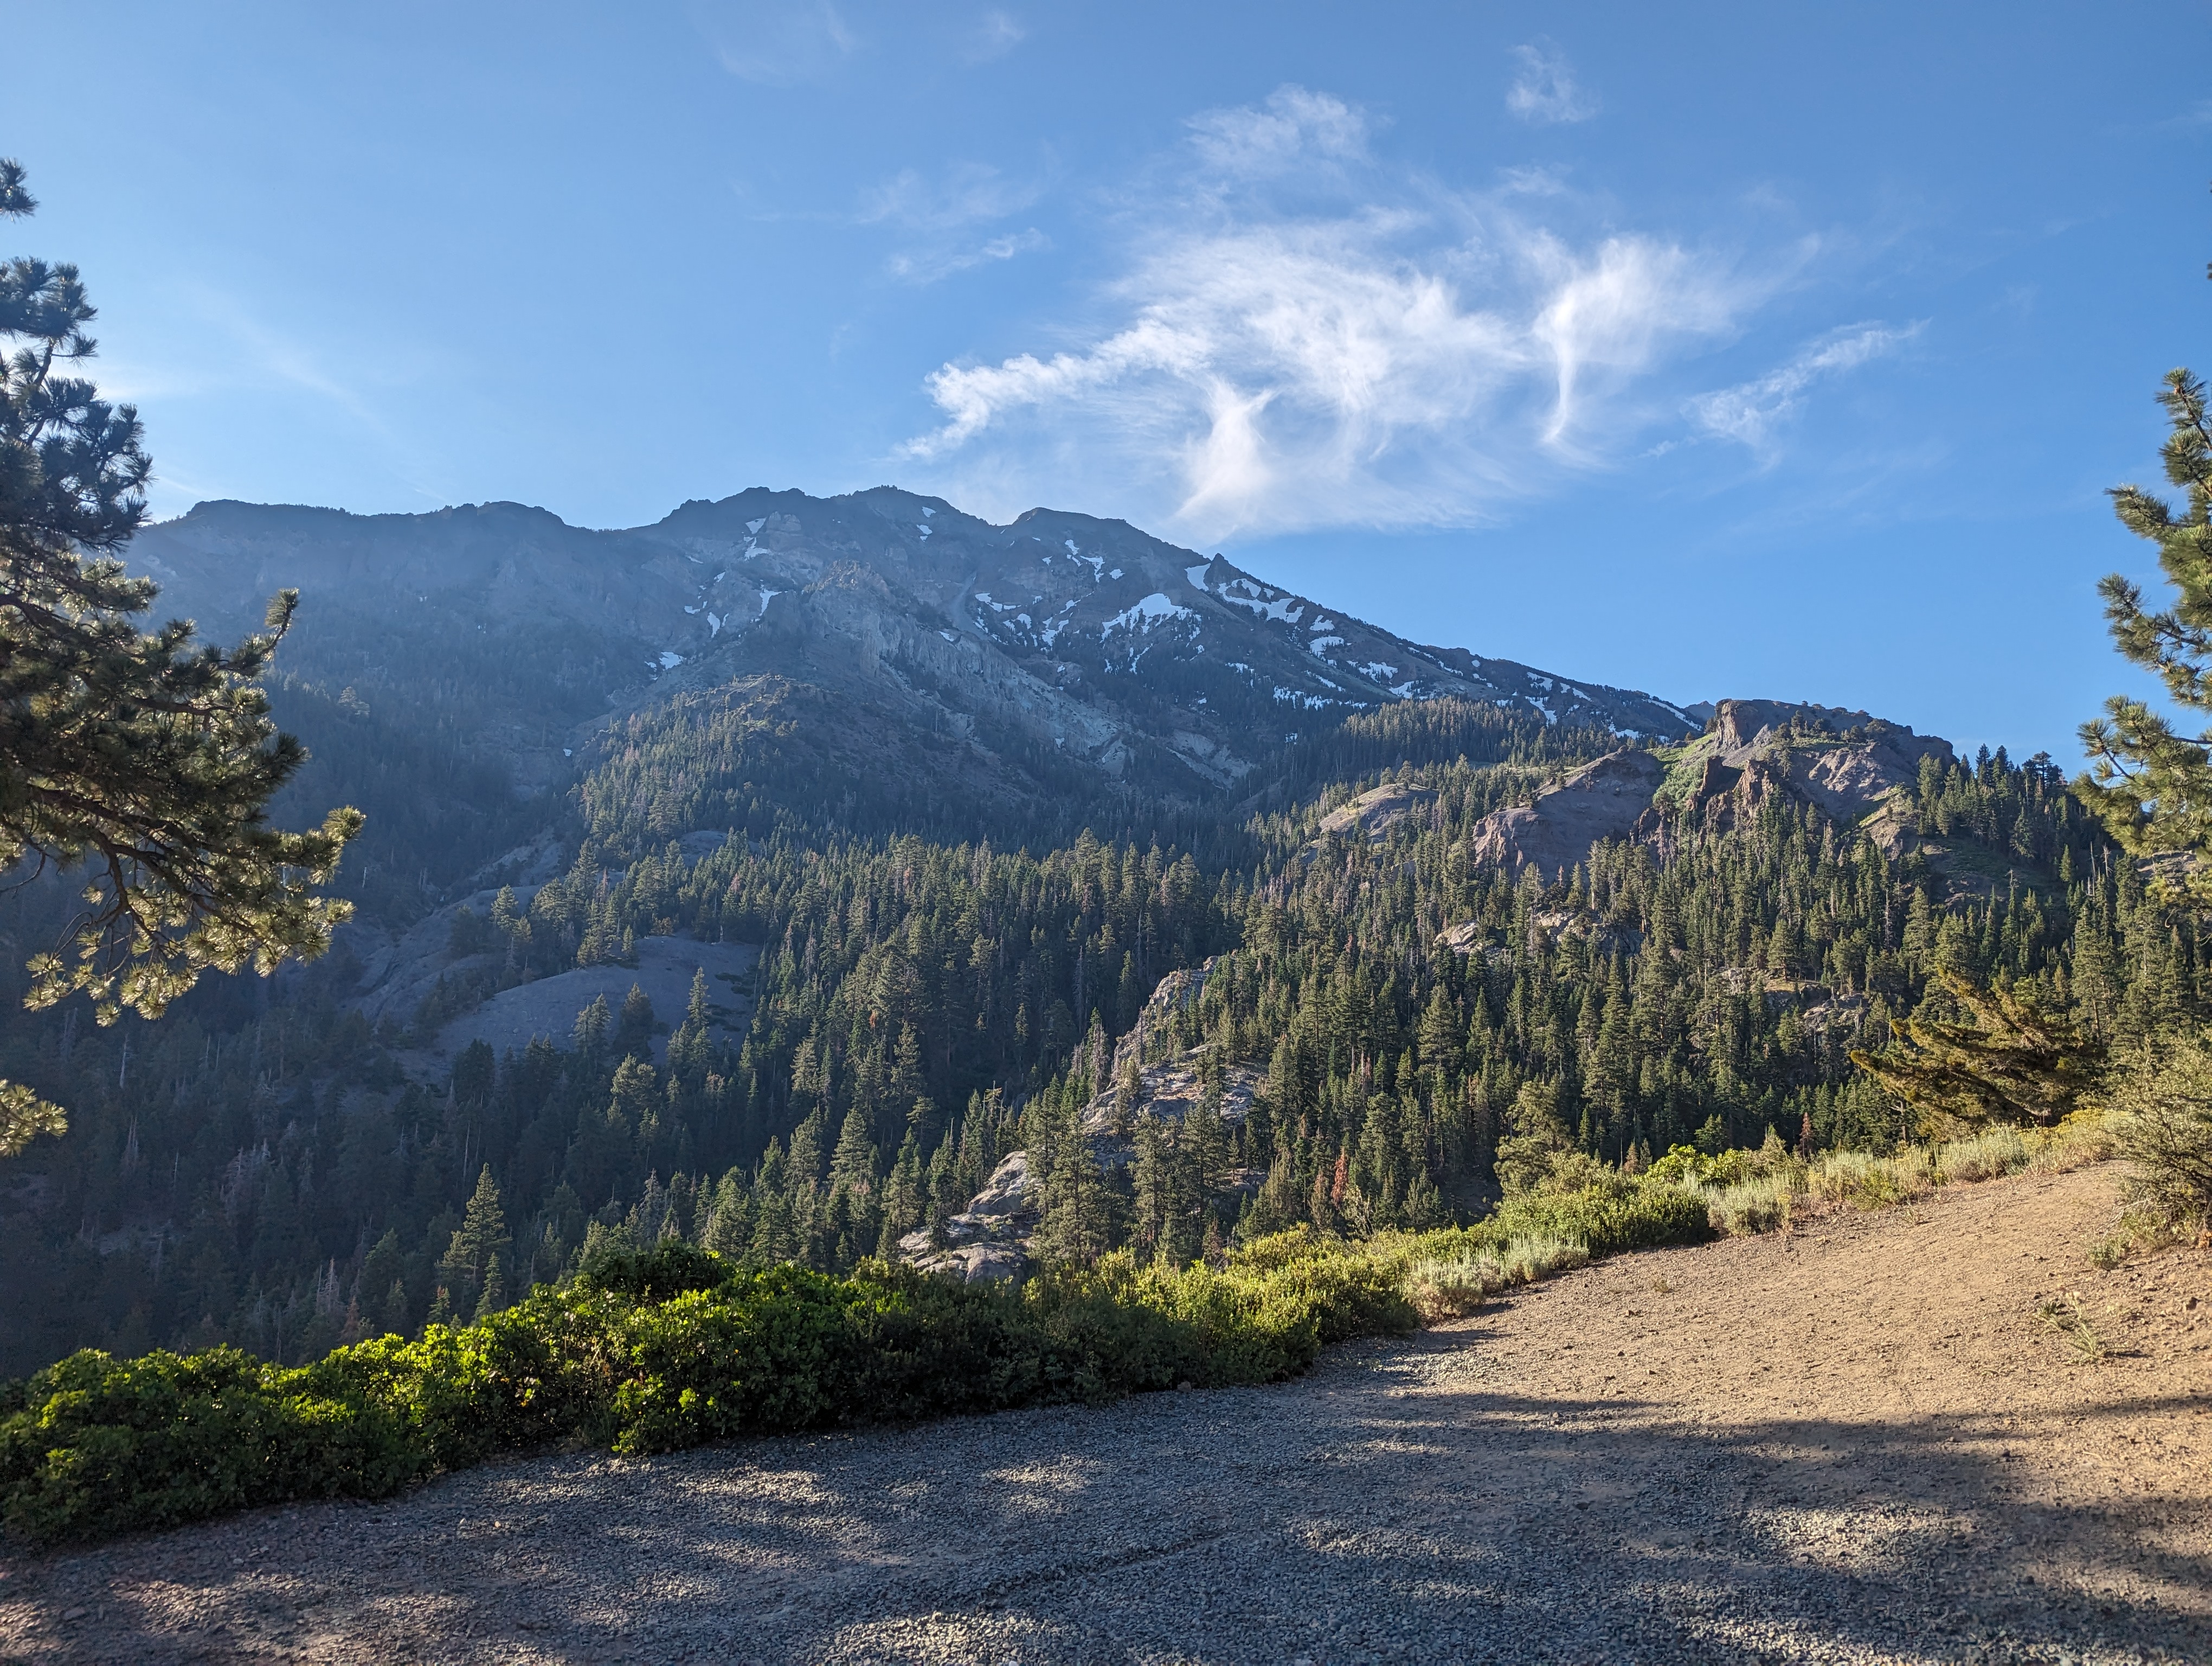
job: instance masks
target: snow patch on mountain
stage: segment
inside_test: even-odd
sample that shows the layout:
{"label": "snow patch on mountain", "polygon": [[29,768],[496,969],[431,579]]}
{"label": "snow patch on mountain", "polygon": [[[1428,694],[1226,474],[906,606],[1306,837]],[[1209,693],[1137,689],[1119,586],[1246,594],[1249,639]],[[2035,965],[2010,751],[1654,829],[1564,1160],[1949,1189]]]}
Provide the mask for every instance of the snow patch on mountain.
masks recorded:
{"label": "snow patch on mountain", "polygon": [[1146,596],[1127,610],[1105,622],[1101,632],[1102,637],[1116,630],[1151,630],[1164,620],[1176,618],[1195,620],[1198,617],[1194,611],[1175,603],[1163,593],[1155,592]]}
{"label": "snow patch on mountain", "polygon": [[1278,622],[1297,623],[1303,616],[1304,604],[1298,599],[1282,593],[1248,578],[1240,577],[1224,584],[1215,593],[1223,601],[1248,609],[1260,617]]}

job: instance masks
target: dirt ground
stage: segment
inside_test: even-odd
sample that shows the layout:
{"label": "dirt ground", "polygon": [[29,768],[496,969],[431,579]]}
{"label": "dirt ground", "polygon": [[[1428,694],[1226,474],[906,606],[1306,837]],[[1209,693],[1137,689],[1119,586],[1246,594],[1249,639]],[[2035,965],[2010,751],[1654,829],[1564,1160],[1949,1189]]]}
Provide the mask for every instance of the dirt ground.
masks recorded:
{"label": "dirt ground", "polygon": [[570,1454],[468,1472],[386,1504],[286,1508],[70,1554],[0,1560],[0,1658],[20,1660],[1194,1662],[2212,1662],[2212,1255],[2187,1250],[2100,1274],[2084,1256],[2115,1211],[2117,1174],[2106,1168],[1958,1188],[1917,1207],[1826,1218],[1789,1234],[1616,1259],[1417,1338],[1337,1349],[1299,1383],[834,1436],[751,1442],[637,1463]]}

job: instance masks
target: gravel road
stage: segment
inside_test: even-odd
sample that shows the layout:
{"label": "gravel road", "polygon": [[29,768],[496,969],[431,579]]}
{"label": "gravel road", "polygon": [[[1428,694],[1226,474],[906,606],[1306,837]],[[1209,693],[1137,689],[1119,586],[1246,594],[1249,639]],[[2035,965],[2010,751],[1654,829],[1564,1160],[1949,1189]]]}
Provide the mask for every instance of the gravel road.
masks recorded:
{"label": "gravel road", "polygon": [[[2081,1255],[2113,1207],[2113,1175],[2100,1170],[1960,1188],[1920,1207],[1828,1219],[1792,1234],[1615,1260],[1413,1340],[1340,1348],[1299,1383],[830,1437],[760,1441],[635,1463],[576,1454],[461,1474],[386,1505],[288,1508],[72,1554],[0,1561],[0,1659],[30,1661],[662,1661],[1058,1663],[1644,1662],[2208,1662],[2212,1649],[2212,1256],[2190,1251],[2101,1275]],[[2039,1303],[2071,1292],[2102,1357],[2039,1322]]]}

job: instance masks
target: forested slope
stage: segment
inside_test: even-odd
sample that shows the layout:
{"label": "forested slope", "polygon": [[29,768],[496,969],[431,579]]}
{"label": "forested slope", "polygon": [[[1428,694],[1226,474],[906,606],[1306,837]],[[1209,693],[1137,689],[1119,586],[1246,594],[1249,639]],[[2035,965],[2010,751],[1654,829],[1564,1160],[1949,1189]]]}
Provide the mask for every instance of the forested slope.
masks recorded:
{"label": "forested slope", "polygon": [[[566,1267],[595,1221],[652,1238],[677,1232],[726,1250],[841,1268],[961,1208],[1008,1150],[1035,1150],[1043,1203],[1061,1130],[1084,1107],[1117,1092],[1114,1048],[1169,972],[1212,966],[1147,1055],[1261,1078],[1249,1114],[1214,1134],[1160,1129],[1150,1177],[1125,1173],[1101,1205],[1107,1237],[1189,1255],[1206,1240],[1304,1219],[1352,1230],[1465,1218],[1496,1194],[1498,1162],[1566,1146],[1632,1167],[1680,1141],[1882,1144],[1895,1121],[1844,1056],[1924,1000],[1936,965],[2035,983],[2103,1036],[2127,1036],[2197,1006],[2205,959],[2188,918],[2162,912],[2087,824],[2049,767],[1993,757],[1933,770],[1851,825],[1783,792],[1654,802],[1640,829],[1559,874],[1470,860],[1480,827],[1613,739],[1436,702],[1352,717],[1313,768],[1400,757],[1263,811],[1253,797],[1171,812],[1199,848],[1091,838],[1030,850],[903,836],[829,838],[769,819],[705,854],[650,842],[630,793],[638,760],[611,751],[574,800],[585,837],[564,873],[454,918],[454,951],[492,969],[449,1002],[580,964],[618,963],[635,936],[665,932],[762,945],[752,1025],[739,1043],[712,1039],[703,1014],[599,1007],[562,1034],[499,1058],[478,1044],[426,1080],[421,1025],[368,1024],[350,1000],[345,952],[294,978],[212,984],[161,1022],[99,1031],[64,1013],[9,1022],[6,1065],[71,1104],[76,1128],[10,1170],[12,1230],[1,1250],[13,1370],[89,1341],[119,1349],[230,1339],[283,1359],[307,1359],[338,1338],[496,1305]],[[713,733],[673,727],[660,770],[720,768]],[[1397,813],[1360,814],[1377,784]]]}

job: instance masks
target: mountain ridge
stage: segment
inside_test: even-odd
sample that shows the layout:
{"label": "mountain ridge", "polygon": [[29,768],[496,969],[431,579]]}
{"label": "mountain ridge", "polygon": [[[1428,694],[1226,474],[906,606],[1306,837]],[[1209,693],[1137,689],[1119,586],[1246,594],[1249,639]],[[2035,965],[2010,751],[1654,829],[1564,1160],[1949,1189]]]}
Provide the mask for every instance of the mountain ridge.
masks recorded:
{"label": "mountain ridge", "polygon": [[[1044,747],[1101,779],[1175,798],[1234,786],[1266,755],[1358,711],[1447,695],[1630,739],[1686,737],[1700,727],[1692,708],[1452,647],[1420,644],[1122,522],[1041,507],[997,526],[939,499],[883,486],[828,499],[757,487],[720,500],[691,499],[648,526],[575,528],[541,508],[498,502],[404,516],[214,499],[140,534],[131,558],[164,586],[164,605],[195,613],[215,633],[249,628],[271,591],[299,587],[305,602],[283,664],[310,678],[358,690],[396,682],[368,645],[391,640],[470,673],[487,710],[477,738],[538,786],[567,774],[556,760],[631,714],[773,672],[860,702],[874,721],[947,737],[1035,777],[1023,753]],[[520,641],[537,672],[502,695],[495,666]]]}

